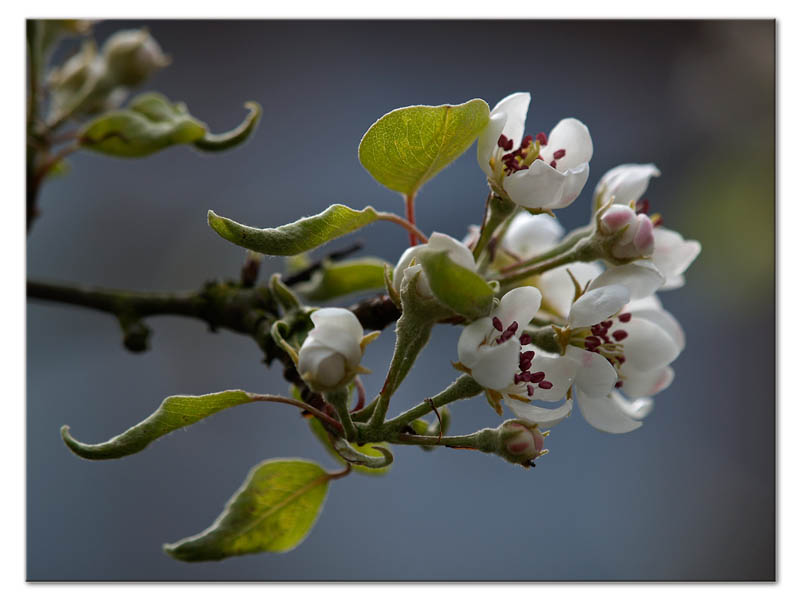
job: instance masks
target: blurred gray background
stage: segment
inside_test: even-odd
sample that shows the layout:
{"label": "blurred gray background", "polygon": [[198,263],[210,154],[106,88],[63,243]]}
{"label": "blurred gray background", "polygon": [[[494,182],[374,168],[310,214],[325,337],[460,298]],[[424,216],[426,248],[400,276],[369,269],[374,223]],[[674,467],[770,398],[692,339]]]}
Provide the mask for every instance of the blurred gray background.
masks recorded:
{"label": "blurred gray background", "polygon": [[[265,458],[301,456],[335,466],[294,410],[281,406],[246,406],[224,412],[120,461],[86,462],[69,453],[57,431],[66,422],[79,440],[103,441],[149,415],[167,395],[206,393],[230,388],[286,393],[279,369],[266,370],[253,340],[227,332],[210,334],[202,323],[170,317],[152,318],[152,351],[135,356],[124,350],[115,319],[89,310],[29,301],[27,316],[27,577],[32,580],[329,580],[773,579],[775,575],[774,124],[774,22],[344,21],[106,21],[95,27],[99,42],[116,29],[146,25],[174,60],[145,87],[187,102],[193,114],[220,132],[240,122],[245,100],[258,100],[266,110],[256,136],[243,148],[210,157],[179,147],[142,160],[119,160],[87,153],[75,156],[68,176],[52,180],[41,195],[42,214],[28,239],[27,266],[29,277],[148,290],[193,289],[212,277],[236,277],[244,251],[218,238],[205,224],[208,208],[248,224],[272,227],[322,210],[334,202],[402,211],[401,198],[374,182],[357,161],[357,142],[372,122],[393,108],[413,104],[457,103],[479,96],[492,105],[511,91],[532,91],[528,131],[548,131],[561,118],[574,115],[589,125],[595,148],[589,183],[579,201],[558,214],[567,228],[585,223],[591,190],[604,171],[623,162],[655,162],[663,172],[646,194],[667,225],[704,244],[684,288],[661,295],[688,332],[688,347],[675,364],[676,381],[658,397],[655,411],[638,431],[618,437],[590,429],[577,411],[549,437],[550,454],[528,471],[480,453],[399,447],[389,477],[353,476],[332,483],[323,514],[305,542],[287,555],[262,554],[205,564],[182,564],[162,554],[160,545],[200,531],[212,522],[252,466]],[[419,226],[459,237],[481,218],[486,188],[473,148],[424,188],[417,202]],[[394,414],[450,383],[458,329],[442,327],[390,407]],[[394,261],[408,242],[403,230],[379,223],[357,234],[370,254]],[[467,432],[501,421],[481,397],[455,405],[453,432]],[[377,393],[394,341],[390,328],[367,351],[365,364],[377,373],[365,379],[369,394]],[[281,260],[269,259],[261,277],[284,267]]]}

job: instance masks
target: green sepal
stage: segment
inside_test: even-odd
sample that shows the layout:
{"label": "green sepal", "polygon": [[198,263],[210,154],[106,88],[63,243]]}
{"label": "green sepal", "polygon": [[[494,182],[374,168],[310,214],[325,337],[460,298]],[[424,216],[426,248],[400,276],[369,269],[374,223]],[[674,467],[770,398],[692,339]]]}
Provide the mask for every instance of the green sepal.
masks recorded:
{"label": "green sepal", "polygon": [[414,195],[419,188],[468,149],[489,122],[489,108],[485,101],[477,98],[459,105],[425,106],[411,106],[394,110],[383,116],[369,128],[361,140],[358,151],[359,160],[366,170],[380,183],[390,189],[406,195]]}
{"label": "green sepal", "polygon": [[245,102],[245,107],[249,112],[244,121],[237,127],[227,132],[220,134],[212,134],[207,131],[203,137],[194,142],[194,146],[199,149],[204,151],[211,152],[223,151],[238,146],[247,140],[255,130],[260,120],[262,113],[262,109],[261,105],[253,101]]}
{"label": "green sepal", "polygon": [[308,300],[321,302],[356,293],[382,289],[384,282],[384,272],[385,262],[375,258],[362,258],[345,261],[324,261],[320,269],[316,271],[308,282],[298,285],[296,289]]}
{"label": "green sepal", "polygon": [[231,390],[200,396],[170,396],[163,401],[158,410],[143,421],[105,442],[97,444],[85,444],[72,437],[67,425],[62,426],[61,435],[68,448],[80,457],[91,460],[101,460],[119,458],[133,454],[142,450],[155,440],[175,430],[186,427],[222,410],[254,401],[249,394],[241,390]]}
{"label": "green sepal", "polygon": [[437,300],[454,312],[460,315],[472,320],[488,315],[493,305],[494,293],[492,289],[481,276],[470,270],[457,264],[450,259],[446,251],[420,253],[419,260],[422,266],[432,291]]}
{"label": "green sepal", "polygon": [[201,533],[164,546],[164,552],[179,560],[193,562],[197,561],[220,560],[233,556],[263,552],[283,553],[292,550],[304,540],[314,525],[326,498],[331,475],[315,462],[298,459],[273,459],[262,462],[252,469],[243,484],[231,498],[214,523]]}
{"label": "green sepal", "polygon": [[394,458],[391,452],[385,446],[377,445],[372,446],[373,450],[378,452],[381,456],[376,456],[361,452],[355,448],[348,442],[342,438],[336,438],[333,442],[334,449],[342,459],[353,465],[362,466],[370,470],[386,469],[393,463]]}
{"label": "green sepal", "polygon": [[208,223],[221,237],[239,246],[264,254],[286,256],[298,254],[318,247],[334,239],[352,232],[378,220],[379,216],[376,210],[369,205],[362,210],[356,210],[340,204],[334,204],[321,213],[275,228],[260,229],[244,225],[232,220],[218,215],[210,210],[208,214]]}

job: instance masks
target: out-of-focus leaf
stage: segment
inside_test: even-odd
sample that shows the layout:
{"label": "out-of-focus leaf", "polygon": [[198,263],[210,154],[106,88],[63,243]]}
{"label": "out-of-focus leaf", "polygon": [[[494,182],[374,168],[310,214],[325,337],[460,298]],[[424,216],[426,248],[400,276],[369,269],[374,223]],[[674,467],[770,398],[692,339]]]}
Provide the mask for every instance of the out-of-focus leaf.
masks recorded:
{"label": "out-of-focus leaf", "polygon": [[260,106],[251,102],[246,105],[250,112],[244,123],[232,131],[225,134],[215,135],[209,133],[207,125],[190,115],[184,103],[172,103],[159,93],[145,93],[134,98],[125,109],[110,111],[99,116],[85,125],[77,136],[81,147],[117,157],[143,157],[173,145],[192,144],[201,150],[220,150],[229,148],[244,141],[254,130],[261,114]]}
{"label": "out-of-focus leaf", "polygon": [[164,546],[164,551],[174,558],[189,562],[217,560],[244,554],[263,552],[283,553],[293,549],[308,535],[316,520],[325,500],[331,475],[314,462],[297,459],[275,459],[262,462],[251,470],[242,486],[227,503],[224,510],[210,527],[198,534]]}
{"label": "out-of-focus leaf", "polygon": [[69,432],[69,427],[65,425],[61,428],[61,434],[65,443],[74,453],[83,458],[93,460],[99,460],[119,458],[141,451],[153,441],[177,429],[191,425],[219,411],[254,401],[248,393],[241,390],[230,390],[201,396],[170,396],[164,400],[158,410],[143,421],[117,436],[103,443],[95,444],[85,444],[76,440]]}
{"label": "out-of-focus leaf", "polygon": [[372,125],[363,137],[359,146],[359,158],[363,166],[376,180],[390,189],[412,196],[420,187],[467,150],[488,123],[489,117],[489,108],[485,101],[476,98],[460,105],[424,106],[413,106],[397,109],[385,115]]}
{"label": "out-of-focus leaf", "polygon": [[419,258],[433,293],[440,302],[458,314],[471,319],[475,319],[488,315],[492,307],[494,294],[492,289],[483,278],[474,272],[455,263],[448,256],[446,251],[440,252],[421,252]]}
{"label": "out-of-focus leaf", "polygon": [[326,261],[319,270],[314,273],[309,281],[297,286],[297,291],[311,301],[324,301],[354,293],[382,289],[384,284],[384,270],[386,263],[382,260],[371,258],[364,258],[346,261]]}
{"label": "out-of-focus leaf", "polygon": [[260,229],[246,226],[224,217],[219,216],[212,211],[208,211],[208,223],[221,237],[237,245],[263,254],[285,256],[298,254],[320,246],[331,240],[352,232],[378,220],[379,214],[370,205],[359,211],[340,204],[334,204],[321,213],[275,228]]}

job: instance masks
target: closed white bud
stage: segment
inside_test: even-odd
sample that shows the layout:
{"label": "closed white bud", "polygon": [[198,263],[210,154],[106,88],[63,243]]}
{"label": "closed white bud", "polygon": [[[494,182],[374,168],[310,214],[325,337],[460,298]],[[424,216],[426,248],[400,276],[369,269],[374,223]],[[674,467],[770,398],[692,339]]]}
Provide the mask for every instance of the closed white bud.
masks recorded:
{"label": "closed white bud", "polygon": [[[438,232],[431,235],[428,243],[414,246],[407,249],[402,255],[394,271],[393,280],[394,287],[399,291],[405,277],[410,277],[421,271],[422,267],[418,264],[421,256],[426,252],[439,252],[446,251],[449,258],[455,263],[472,271],[476,270],[475,262],[471,251],[461,242],[447,235]],[[417,293],[425,298],[432,298],[433,294],[426,276],[422,271],[417,281]],[[410,266],[412,262],[416,263]]]}
{"label": "closed white bud", "polygon": [[323,308],[312,313],[311,317],[314,327],[309,333],[299,351],[298,372],[314,391],[327,391],[337,389],[349,383],[358,371],[363,352],[362,343],[364,336],[363,329],[357,318],[351,311],[340,308]]}
{"label": "closed white bud", "polygon": [[500,438],[507,458],[515,462],[524,464],[534,460],[543,453],[544,445],[544,437],[536,425],[530,426],[518,421],[506,421],[500,427]]}

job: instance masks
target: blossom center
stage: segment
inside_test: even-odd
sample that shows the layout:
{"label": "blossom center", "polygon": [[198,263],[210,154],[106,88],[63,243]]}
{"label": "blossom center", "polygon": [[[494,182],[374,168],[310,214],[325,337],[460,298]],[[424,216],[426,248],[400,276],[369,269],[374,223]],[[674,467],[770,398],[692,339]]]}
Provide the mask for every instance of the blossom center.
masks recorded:
{"label": "blossom center", "polygon": [[[491,160],[491,167],[497,171],[502,163],[502,170],[497,174],[502,176],[528,169],[535,160],[544,160],[541,154],[541,148],[547,145],[548,139],[546,133],[540,132],[535,137],[530,135],[525,136],[517,149],[512,151],[515,141],[501,134],[497,141],[497,148]],[[566,154],[566,149],[558,149],[553,154],[553,158],[548,164],[553,168],[557,168],[557,161],[563,158]]]}
{"label": "blossom center", "polygon": [[[529,398],[533,398],[537,386],[542,389],[547,390],[553,387],[552,382],[548,381],[544,371],[531,372],[532,362],[535,354],[533,350],[519,352],[518,365],[518,370],[514,375],[514,385],[523,385],[523,389]],[[517,333],[519,326],[517,321],[513,321],[508,327],[504,327],[500,319],[496,315],[492,320],[493,329],[501,334],[490,342],[498,345],[505,342]],[[532,343],[531,335],[523,333],[519,339],[521,345],[526,346]]]}
{"label": "blossom center", "polygon": [[[575,330],[570,340],[570,344],[602,356],[614,367],[620,377],[614,387],[619,388],[623,386],[623,378],[619,373],[620,369],[626,360],[623,341],[629,336],[628,332],[621,327],[632,319],[631,313],[622,313],[616,317],[605,320],[590,327]],[[609,331],[616,325],[618,326],[613,332]]]}

